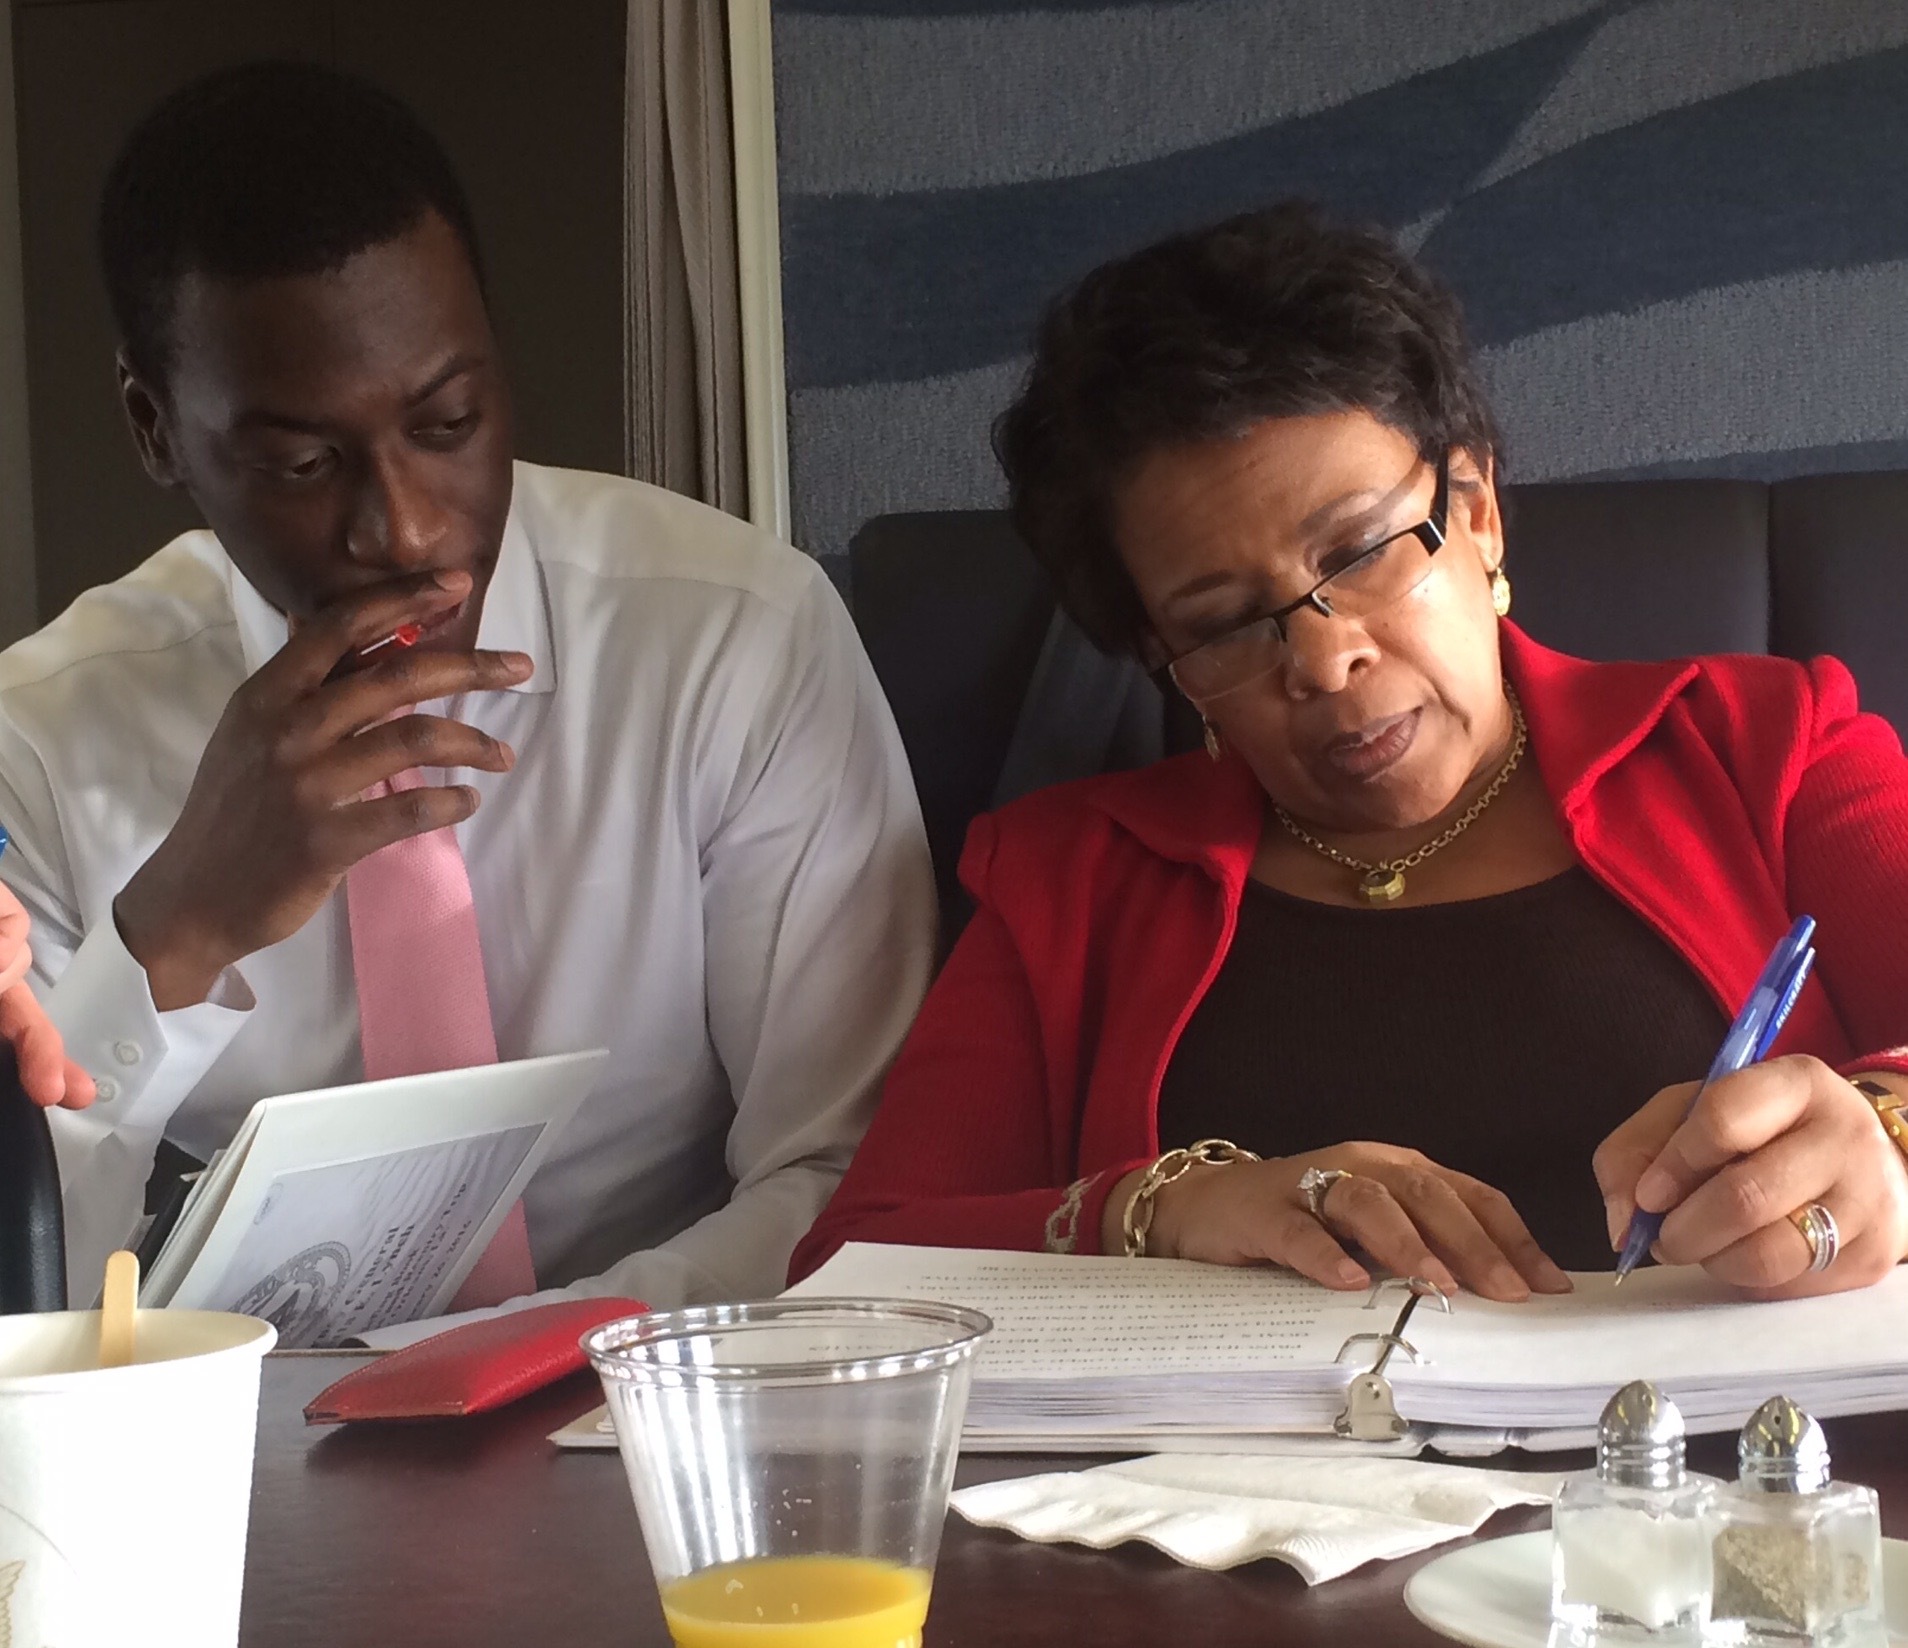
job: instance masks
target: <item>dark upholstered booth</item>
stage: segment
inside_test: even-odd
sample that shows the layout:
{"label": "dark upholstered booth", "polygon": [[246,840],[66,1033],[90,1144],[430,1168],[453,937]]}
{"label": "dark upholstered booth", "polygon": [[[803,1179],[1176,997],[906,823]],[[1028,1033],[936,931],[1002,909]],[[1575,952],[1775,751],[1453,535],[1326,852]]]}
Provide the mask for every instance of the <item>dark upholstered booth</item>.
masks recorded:
{"label": "dark upholstered booth", "polygon": [[[1553,483],[1511,488],[1507,502],[1508,556],[1518,622],[1546,645],[1598,659],[1674,657],[1698,652],[1755,651],[1804,658],[1830,652],[1851,666],[1868,705],[1908,731],[1908,472],[1806,477],[1772,484],[1725,480]],[[970,819],[1037,782],[1080,776],[1190,746],[1198,724],[1183,704],[1168,705],[1135,667],[1100,664],[1071,630],[1058,630],[1045,580],[1001,512],[951,512],[880,517],[864,526],[851,545],[856,620],[897,719],[914,771],[944,896]]]}

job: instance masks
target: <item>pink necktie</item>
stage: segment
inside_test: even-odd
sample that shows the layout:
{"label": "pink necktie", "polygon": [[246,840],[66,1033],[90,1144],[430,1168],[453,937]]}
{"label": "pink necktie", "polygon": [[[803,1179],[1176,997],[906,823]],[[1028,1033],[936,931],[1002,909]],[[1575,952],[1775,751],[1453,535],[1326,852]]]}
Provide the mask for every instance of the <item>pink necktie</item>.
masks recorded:
{"label": "pink necktie", "polygon": [[[497,1054],[472,892],[455,832],[448,827],[391,844],[354,865],[347,875],[347,897],[365,1079],[374,1080],[496,1062]],[[536,1290],[523,1207],[517,1203],[451,1302],[451,1310],[479,1309]],[[366,795],[387,794],[423,783],[422,773],[412,769]]]}

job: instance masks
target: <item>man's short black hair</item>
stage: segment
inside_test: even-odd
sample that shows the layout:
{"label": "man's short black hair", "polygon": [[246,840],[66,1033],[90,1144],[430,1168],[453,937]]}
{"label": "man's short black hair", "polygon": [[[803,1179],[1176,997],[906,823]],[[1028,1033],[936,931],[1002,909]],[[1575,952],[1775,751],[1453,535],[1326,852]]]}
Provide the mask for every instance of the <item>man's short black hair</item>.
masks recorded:
{"label": "man's short black hair", "polygon": [[1381,232],[1334,221],[1306,202],[1288,202],[1168,239],[1097,268],[1052,304],[1039,328],[1033,363],[1021,393],[994,426],[995,449],[1007,476],[1013,521],[1055,583],[1060,602],[1090,638],[1108,652],[1140,652],[1150,626],[1112,534],[1114,494],[1145,456],[1160,448],[1239,435],[1262,420],[1361,409],[1410,437],[1426,462],[1462,448],[1483,468],[1502,472],[1502,441],[1467,345],[1457,300],[1446,287]]}
{"label": "man's short black hair", "polygon": [[314,63],[269,60],[218,71],[175,92],[142,120],[121,148],[104,185],[97,227],[98,249],[108,293],[131,366],[152,386],[163,387],[171,364],[170,321],[178,282],[192,273],[235,282],[328,272],[366,249],[402,235],[435,210],[460,237],[481,284],[482,267],[468,199],[440,145],[402,102],[364,81]]}

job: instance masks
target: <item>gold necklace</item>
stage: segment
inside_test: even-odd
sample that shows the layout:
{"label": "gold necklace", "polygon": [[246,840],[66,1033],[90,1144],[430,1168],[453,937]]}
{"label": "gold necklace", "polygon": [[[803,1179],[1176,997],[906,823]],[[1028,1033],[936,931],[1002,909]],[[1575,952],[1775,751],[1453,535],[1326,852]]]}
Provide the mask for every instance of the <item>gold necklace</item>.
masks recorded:
{"label": "gold necklace", "polygon": [[1503,791],[1520,764],[1527,742],[1525,718],[1515,693],[1507,684],[1505,690],[1513,720],[1513,740],[1506,758],[1489,785],[1456,820],[1439,835],[1407,855],[1375,862],[1358,859],[1329,845],[1307,831],[1281,805],[1272,802],[1272,810],[1284,828],[1299,841],[1333,862],[1359,873],[1358,891],[1374,906],[1398,899],[1405,891],[1405,875],[1460,836]]}

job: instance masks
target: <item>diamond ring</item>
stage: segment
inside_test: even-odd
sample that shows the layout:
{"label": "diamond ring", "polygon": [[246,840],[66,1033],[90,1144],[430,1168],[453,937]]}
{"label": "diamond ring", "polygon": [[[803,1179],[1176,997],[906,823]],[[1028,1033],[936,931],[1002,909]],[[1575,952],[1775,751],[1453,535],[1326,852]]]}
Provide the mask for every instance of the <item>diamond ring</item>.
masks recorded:
{"label": "diamond ring", "polygon": [[1791,1221],[1804,1237],[1810,1248],[1811,1262],[1806,1273],[1811,1274],[1826,1270],[1834,1261],[1839,1250],[1839,1229],[1833,1213],[1821,1202],[1812,1202],[1789,1216]]}
{"label": "diamond ring", "polygon": [[1305,1199],[1308,1210],[1314,1218],[1323,1221],[1323,1204],[1332,1187],[1338,1182],[1354,1175],[1345,1170],[1312,1168],[1305,1170],[1298,1182],[1298,1189]]}

